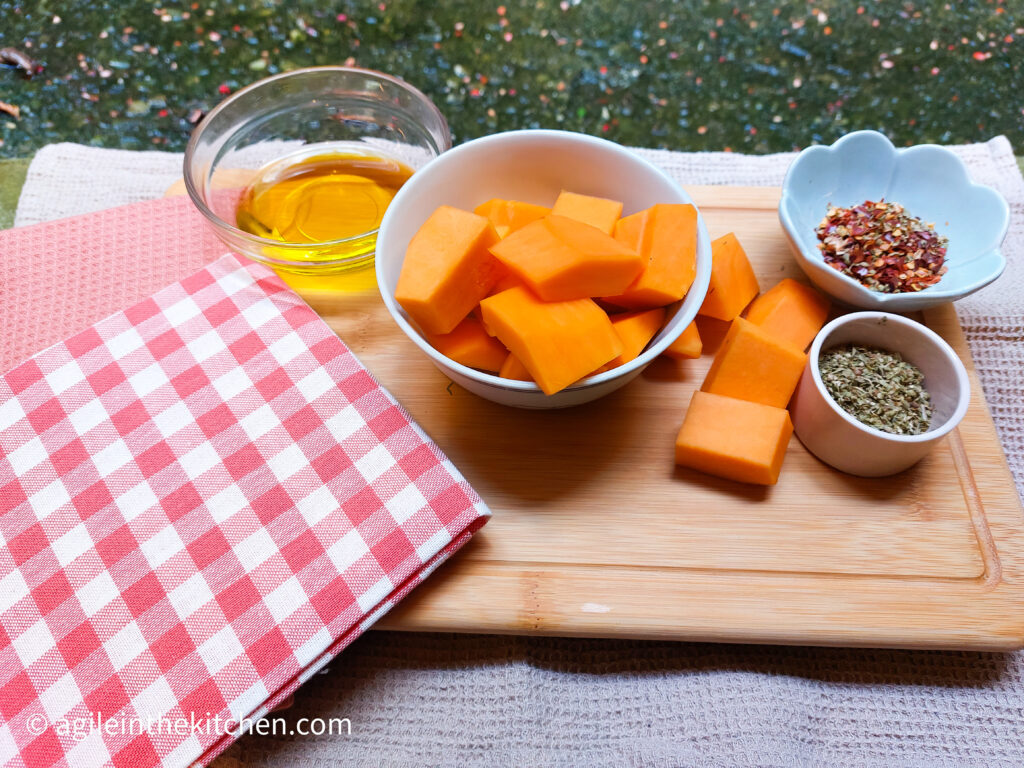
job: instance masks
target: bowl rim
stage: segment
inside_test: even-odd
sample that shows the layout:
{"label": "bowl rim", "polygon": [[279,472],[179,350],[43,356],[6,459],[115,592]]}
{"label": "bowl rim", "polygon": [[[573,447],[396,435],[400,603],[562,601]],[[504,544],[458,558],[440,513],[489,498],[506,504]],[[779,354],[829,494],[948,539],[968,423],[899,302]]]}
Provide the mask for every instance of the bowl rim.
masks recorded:
{"label": "bowl rim", "polygon": [[[271,247],[285,251],[307,251],[312,247],[337,246],[361,240],[379,233],[380,227],[344,238],[313,243],[285,243],[249,233],[228,222],[212,211],[203,198],[191,169],[191,160],[196,150],[205,125],[209,125],[211,120],[232,104],[269,84],[283,79],[300,78],[313,73],[333,72],[339,74],[354,74],[373,77],[390,83],[410,93],[435,114],[442,129],[442,140],[438,155],[444,154],[451,146],[451,133],[446,119],[436,104],[420,90],[403,79],[374,69],[336,65],[321,65],[295,69],[262,78],[239,89],[220,102],[208,112],[191,133],[183,158],[183,177],[187,193],[198,210],[216,227],[234,236],[261,246]],[[365,255],[321,263],[325,266],[335,266],[349,262],[365,262]],[[273,262],[289,265],[294,262],[282,258]]]}
{"label": "bowl rim", "polygon": [[[818,144],[802,149],[788,166],[782,185],[778,211],[780,220],[797,252],[798,261],[830,279],[836,279],[853,289],[867,302],[878,307],[923,302],[935,303],[962,298],[984,287],[1000,277],[1008,264],[1001,250],[1001,244],[1005,239],[1010,223],[1009,206],[1004,196],[993,187],[973,182],[963,161],[947,147],[932,143],[917,144],[907,147],[896,147],[885,134],[874,130],[859,130],[845,134],[830,145]],[[925,151],[939,153],[950,159],[959,170],[968,186],[985,188],[995,195],[1002,213],[1000,231],[993,248],[975,254],[974,259],[994,254],[998,259],[998,267],[968,284],[953,288],[943,288],[941,281],[919,291],[895,293],[872,291],[853,278],[828,266],[820,256],[819,250],[809,253],[790,214],[789,206],[796,198],[791,192],[793,176],[797,167],[807,155],[842,151],[843,144],[869,137],[887,147],[897,158],[904,153]]]}
{"label": "bowl rim", "polygon": [[[525,141],[535,138],[546,138],[590,145],[600,150],[626,155],[654,175],[660,177],[677,191],[683,204],[692,205],[697,213],[697,273],[690,288],[706,295],[710,282],[711,269],[710,238],[700,209],[687,192],[665,172],[642,157],[619,144],[605,139],[571,131],[552,129],[519,129],[492,134],[465,142],[434,158],[401,188],[386,212],[381,224],[377,251],[381,252],[381,241],[386,244],[391,212],[399,209],[399,203],[416,193],[418,175],[421,183],[430,167],[440,163],[447,163],[467,152],[491,144]],[[700,307],[696,303],[691,317],[684,317],[678,332],[650,345],[633,360],[604,372],[585,378],[551,395],[545,395],[535,382],[507,379],[466,366],[438,352],[413,326],[395,300],[384,287],[382,276],[382,260],[378,257],[375,261],[378,290],[391,316],[407,336],[435,362],[451,368],[469,379],[496,389],[520,393],[535,393],[542,397],[556,397],[565,393],[589,388],[626,376],[645,366],[664,351],[686,328],[694,319]],[[706,249],[707,257],[702,264],[700,257],[702,249]],[[674,307],[687,297],[669,306]]]}
{"label": "bowl rim", "polygon": [[[898,444],[912,444],[923,443],[938,439],[952,431],[962,420],[969,406],[970,398],[970,380],[963,362],[948,343],[928,327],[900,315],[879,311],[864,311],[849,313],[836,318],[824,326],[815,337],[808,353],[808,367],[816,390],[830,409],[847,423],[869,436]],[[898,324],[918,334],[942,352],[949,367],[953,372],[958,388],[957,404],[949,418],[937,427],[916,435],[902,435],[886,432],[863,423],[843,409],[830,394],[822,381],[818,364],[823,344],[833,332],[842,326],[867,321],[881,321]],[[897,348],[888,351],[900,352]]]}

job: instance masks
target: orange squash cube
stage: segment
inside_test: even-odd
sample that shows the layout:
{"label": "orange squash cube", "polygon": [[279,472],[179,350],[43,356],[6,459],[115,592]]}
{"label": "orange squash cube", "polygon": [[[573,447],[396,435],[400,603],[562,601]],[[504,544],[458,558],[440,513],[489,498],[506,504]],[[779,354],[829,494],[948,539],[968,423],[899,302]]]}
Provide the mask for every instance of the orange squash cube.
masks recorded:
{"label": "orange squash cube", "polygon": [[425,222],[409,243],[395,292],[395,299],[426,333],[445,334],[451,332],[487,294],[505,270],[488,249],[499,240],[490,221],[484,217],[448,206],[440,206]]}
{"label": "orange squash cube", "polygon": [[716,355],[733,323],[697,315],[695,321],[702,343],[702,354]]}
{"label": "orange squash cube", "polygon": [[619,201],[562,191],[551,210],[552,215],[562,216],[583,222],[611,235],[617,221],[621,215],[623,204]]}
{"label": "orange squash cube", "polygon": [[712,255],[712,269],[708,292],[698,313],[702,315],[726,321],[730,321],[737,317],[758,294],[760,290],[757,279],[746,255],[735,234],[730,233],[713,241],[711,245]]}
{"label": "orange squash cube", "polygon": [[622,344],[607,315],[590,298],[561,302],[543,302],[526,287],[517,287],[484,299],[481,303],[484,324],[520,361],[545,394],[554,394],[587,375],[622,352]]}
{"label": "orange squash cube", "polygon": [[692,321],[686,328],[680,336],[667,347],[663,354],[676,359],[693,359],[698,358],[702,355],[703,344],[697,326],[696,321]]}
{"label": "orange squash cube", "polygon": [[675,459],[677,464],[730,480],[761,485],[773,485],[777,483],[784,457],[793,429],[788,410],[700,391],[693,395],[675,444]]}
{"label": "orange squash cube", "polygon": [[[682,204],[658,204],[649,209],[643,221],[640,250],[645,266],[635,281],[619,294],[605,294],[604,298],[611,304],[627,309],[643,309],[668,305],[683,298],[692,284],[696,274],[697,212],[693,206]],[[640,223],[623,224],[620,235],[624,243],[635,237],[635,229]]]}
{"label": "orange squash cube", "polygon": [[787,277],[774,286],[752,303],[747,314],[747,319],[772,335],[802,350],[808,346],[826,322],[830,307],[830,300],[814,288],[800,283]]}
{"label": "orange squash cube", "polygon": [[574,219],[553,215],[527,225],[491,247],[492,254],[533,289],[543,301],[569,301],[603,295],[614,285],[613,291],[620,290],[630,284],[643,267],[642,257],[602,231]]}
{"label": "orange squash cube", "polygon": [[736,318],[731,326],[708,371],[702,387],[702,391],[782,408],[786,407],[804,370],[807,357],[802,351],[770,335],[758,326],[742,318]]}
{"label": "orange squash cube", "polygon": [[514,354],[509,352],[499,371],[499,376],[509,379],[532,382],[533,379],[529,372]]}
{"label": "orange squash cube", "polygon": [[613,236],[627,247],[634,251],[641,252],[644,229],[653,209],[649,208],[622,218],[616,222],[613,232]]}
{"label": "orange squash cube", "polygon": [[440,335],[426,334],[426,338],[432,346],[447,357],[466,366],[490,372],[498,372],[508,355],[508,351],[499,341],[487,334],[481,321],[474,314],[470,314],[449,333]]}
{"label": "orange squash cube", "polygon": [[506,269],[504,273],[495,283],[489,292],[489,295],[494,295],[510,288],[525,285],[524,281],[518,275]]}
{"label": "orange squash cube", "polygon": [[544,206],[513,200],[494,198],[478,206],[474,212],[489,219],[492,223],[499,237],[503,238],[526,225],[550,214],[552,210]]}
{"label": "orange squash cube", "polygon": [[664,323],[666,311],[663,307],[650,310],[612,315],[610,319],[613,327],[622,342],[623,352],[604,367],[608,369],[622,365],[635,359],[644,349],[661,328]]}

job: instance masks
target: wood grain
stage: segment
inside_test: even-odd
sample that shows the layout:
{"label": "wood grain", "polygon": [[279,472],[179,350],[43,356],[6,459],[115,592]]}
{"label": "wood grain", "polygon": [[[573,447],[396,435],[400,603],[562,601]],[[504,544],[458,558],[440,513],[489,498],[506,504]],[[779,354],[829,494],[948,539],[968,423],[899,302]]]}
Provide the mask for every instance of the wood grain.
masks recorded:
{"label": "wood grain", "polygon": [[[923,320],[951,343],[971,371],[972,405],[960,427],[918,466],[890,479],[861,479],[839,473],[817,461],[793,437],[779,484],[766,490],[717,479],[673,466],[673,440],[692,392],[698,386],[711,358],[680,363],[659,359],[631,384],[601,401],[565,411],[530,412],[500,407],[453,386],[395,326],[376,293],[313,286],[307,280],[295,286],[450,457],[493,509],[494,518],[460,554],[378,624],[389,629],[519,633],[780,643],[1006,650],[1024,646],[1024,543],[1021,507],[953,309],[949,304],[924,313]],[[747,250],[764,290],[785,276],[804,279],[789,251],[777,219],[777,188],[690,187],[713,237],[735,230]],[[702,328],[708,341],[723,330],[711,323]]]}

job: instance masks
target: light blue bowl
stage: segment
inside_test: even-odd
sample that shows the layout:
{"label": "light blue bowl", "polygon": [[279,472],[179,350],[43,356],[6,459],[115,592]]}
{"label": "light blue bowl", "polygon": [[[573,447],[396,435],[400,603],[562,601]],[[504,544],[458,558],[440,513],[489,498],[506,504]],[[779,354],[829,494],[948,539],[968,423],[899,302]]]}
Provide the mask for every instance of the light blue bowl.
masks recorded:
{"label": "light blue bowl", "polygon": [[[897,150],[883,134],[873,131],[860,131],[848,134],[830,146],[813,146],[802,151],[791,165],[784,180],[778,214],[800,265],[812,282],[841,303],[865,309],[906,313],[962,298],[993,282],[1004,270],[1007,262],[999,249],[1009,227],[1009,204],[992,188],[972,183],[961,160],[948,149],[935,145],[920,145]],[[937,232],[948,237],[947,271],[937,284],[913,293],[883,293],[871,290],[825,264],[815,230],[824,217],[830,204],[846,207],[881,198],[904,205],[908,213],[934,225]]]}

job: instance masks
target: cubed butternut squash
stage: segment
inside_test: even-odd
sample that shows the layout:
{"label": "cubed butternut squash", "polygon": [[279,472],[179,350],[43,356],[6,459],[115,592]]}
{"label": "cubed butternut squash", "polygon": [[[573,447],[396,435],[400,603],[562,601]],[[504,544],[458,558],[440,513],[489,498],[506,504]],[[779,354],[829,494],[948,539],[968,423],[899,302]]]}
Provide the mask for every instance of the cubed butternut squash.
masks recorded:
{"label": "cubed butternut squash", "polygon": [[[641,245],[640,252],[643,257],[644,268],[637,278],[621,294],[603,294],[608,302],[626,309],[643,309],[667,305],[683,298],[692,284],[696,274],[697,212],[693,206],[684,204],[658,204],[649,209],[642,223]],[[634,222],[623,226],[621,237],[624,243],[638,223]]]}
{"label": "cubed butternut squash", "polygon": [[513,200],[494,198],[478,206],[474,212],[489,219],[492,223],[499,237],[503,238],[526,225],[551,213],[551,209],[544,206]]}
{"label": "cubed butternut squash", "polygon": [[776,485],[793,429],[788,410],[697,390],[693,395],[675,444],[675,459],[677,464],[731,480],[762,485]]}
{"label": "cubed butternut squash", "polygon": [[649,208],[622,218],[616,222],[613,232],[614,237],[632,250],[641,252],[643,232],[652,210]]}
{"label": "cubed butternut squash", "polygon": [[551,210],[552,215],[562,216],[583,222],[611,235],[623,209],[623,204],[618,201],[573,193],[563,190],[560,194]]}
{"label": "cubed butternut squash", "polygon": [[695,359],[701,356],[703,347],[696,321],[692,321],[686,328],[680,336],[667,347],[663,354],[676,359]]}
{"label": "cubed butternut squash", "polygon": [[610,316],[612,326],[622,342],[623,352],[607,364],[606,369],[617,367],[633,360],[641,353],[654,336],[658,333],[664,322],[666,311],[660,307],[650,310],[618,314]]}
{"label": "cubed butternut squash", "polygon": [[426,221],[409,243],[395,292],[395,299],[426,333],[445,334],[451,332],[488,293],[493,285],[505,271],[488,249],[499,240],[488,218],[447,206],[440,206]]}
{"label": "cubed butternut squash", "polygon": [[768,333],[802,350],[808,346],[825,323],[829,313],[830,303],[828,298],[815,289],[787,277],[755,300],[751,305],[746,316],[749,321],[759,326]]}
{"label": "cubed butternut squash", "polygon": [[698,315],[695,319],[696,325],[701,339],[703,355],[716,355],[733,323]]}
{"label": "cubed butternut squash", "polygon": [[517,275],[506,268],[504,273],[495,283],[489,292],[489,295],[494,295],[510,288],[526,284],[523,280]]}
{"label": "cubed butternut squash", "polygon": [[509,379],[532,382],[533,379],[529,372],[514,354],[509,352],[499,371],[499,376]]}
{"label": "cubed butternut squash", "polygon": [[543,301],[567,301],[604,295],[610,286],[619,286],[611,292],[621,290],[630,284],[644,266],[641,254],[626,247],[606,233],[579,221],[561,216],[552,215],[527,225],[492,246],[491,251],[509,270],[523,280]]}
{"label": "cubed butternut squash", "polygon": [[454,330],[447,334],[436,335],[427,333],[426,338],[432,346],[447,357],[466,366],[490,372],[499,372],[509,352],[501,343],[486,332],[479,318],[474,314],[470,314],[459,323]]}
{"label": "cubed butternut squash", "polygon": [[805,367],[807,357],[804,352],[767,333],[758,326],[742,318],[736,318],[731,326],[708,371],[702,387],[702,391],[782,408],[786,406],[794,391]]}
{"label": "cubed butternut squash", "polygon": [[521,362],[542,390],[550,395],[568,386],[622,353],[623,346],[607,315],[590,298],[561,302],[543,302],[526,287],[516,287],[487,298],[480,303],[485,325]]}
{"label": "cubed butternut squash", "polygon": [[726,321],[730,321],[737,317],[757,295],[760,291],[757,279],[746,255],[735,234],[730,233],[713,241],[711,245],[712,257],[712,269],[708,292],[699,310],[699,314]]}

